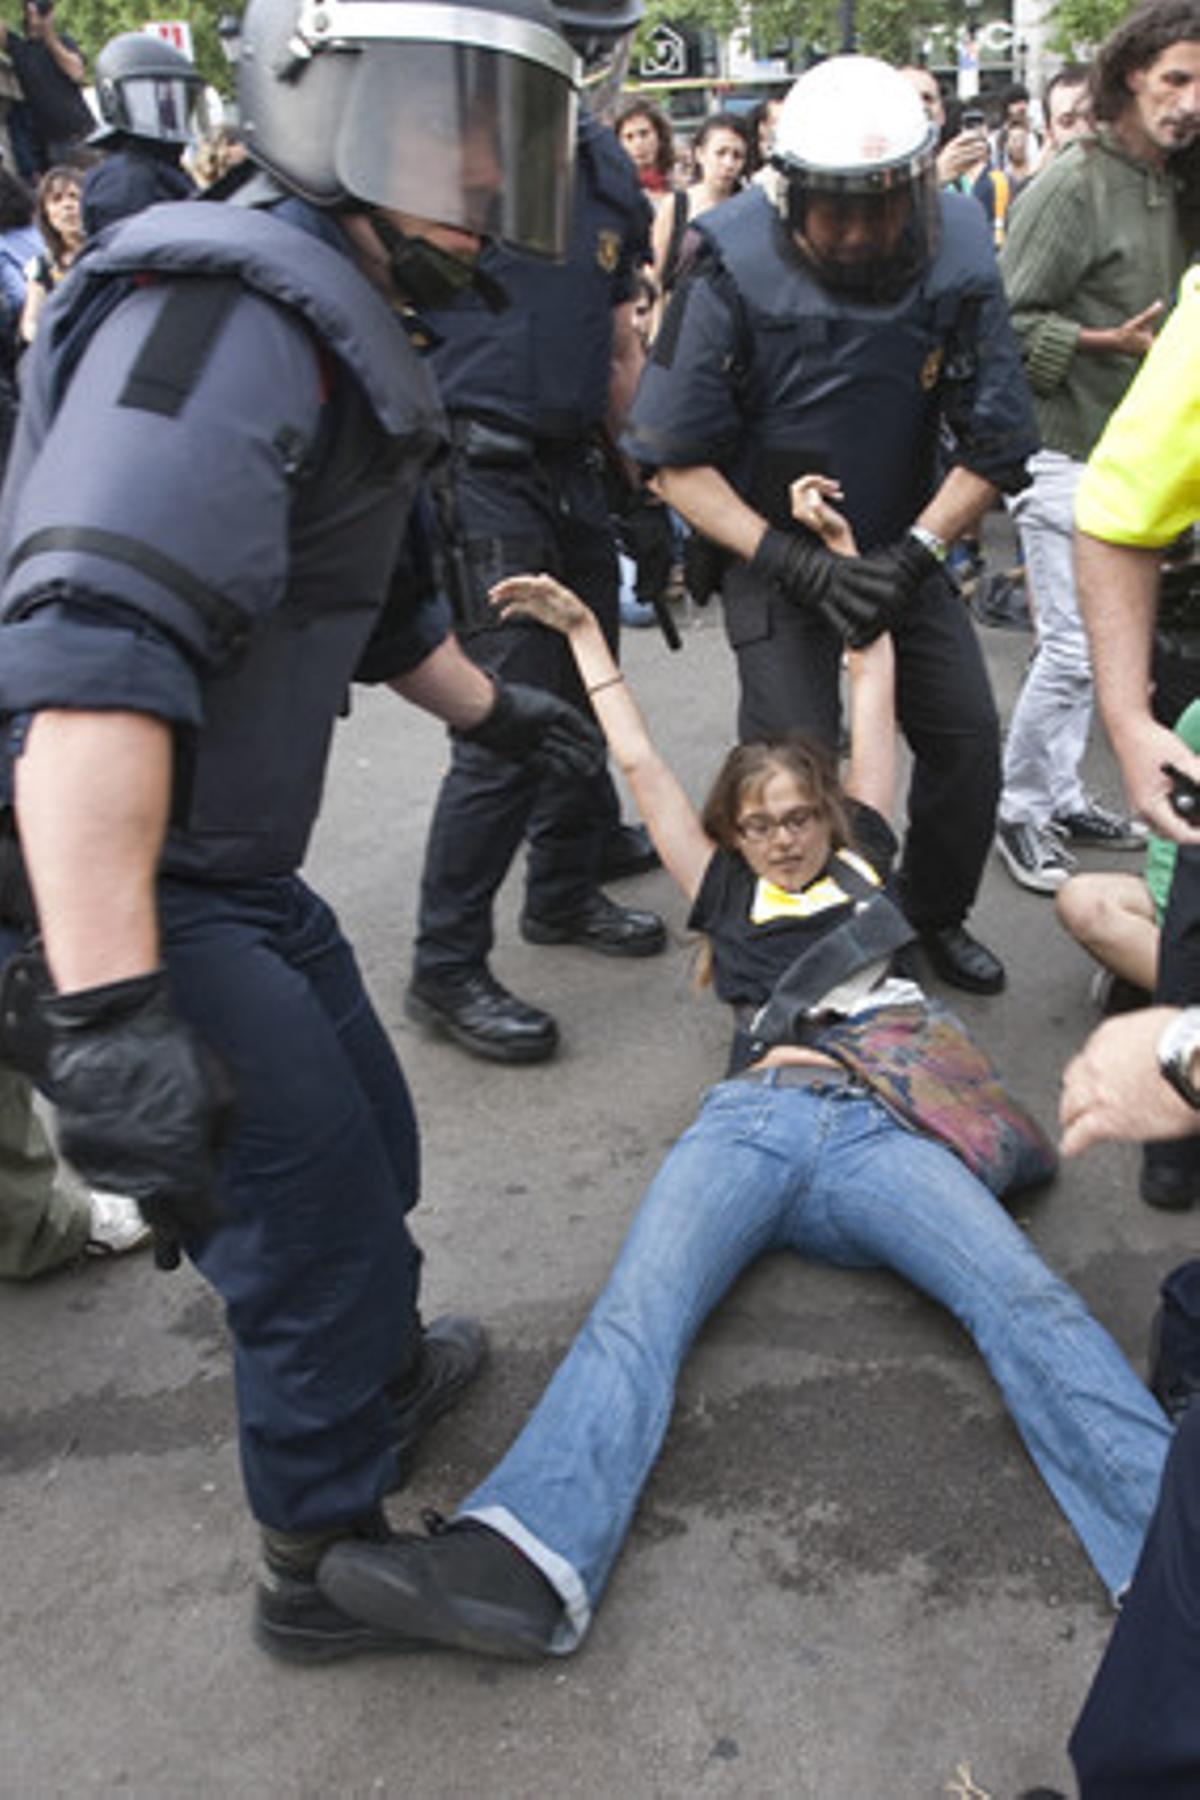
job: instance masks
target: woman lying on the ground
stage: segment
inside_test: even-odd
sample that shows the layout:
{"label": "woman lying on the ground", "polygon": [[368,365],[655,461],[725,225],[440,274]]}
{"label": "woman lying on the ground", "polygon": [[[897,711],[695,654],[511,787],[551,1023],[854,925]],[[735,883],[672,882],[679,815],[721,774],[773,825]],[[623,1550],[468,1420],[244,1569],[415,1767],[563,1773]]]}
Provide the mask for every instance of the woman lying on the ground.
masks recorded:
{"label": "woman lying on the ground", "polygon": [[[835,1060],[806,1042],[779,1043],[762,1053],[739,1025],[731,1075],[715,1087],[651,1185],[602,1294],[519,1438],[447,1526],[379,1542],[345,1539],[330,1549],[319,1570],[321,1592],[346,1617],[346,1650],[423,1642],[516,1658],[574,1649],[588,1627],[667,1429],[678,1371],[695,1334],[736,1278],[761,1254],[787,1248],[841,1267],[893,1269],[948,1307],[976,1340],[1035,1463],[1110,1593],[1129,1581],[1155,1500],[1170,1433],[1163,1414],[1114,1343],[954,1152],[900,1121]],[[781,973],[846,923],[864,877],[887,913],[880,886],[895,846],[870,748],[855,753],[850,788],[859,803],[851,851],[845,798],[822,749],[799,741],[738,747],[726,760],[700,817],[650,739],[641,715],[590,611],[549,576],[505,580],[495,600],[566,635],[612,753],[627,778],[665,866],[690,902],[690,924],[707,937],[716,992],[745,1018],[770,997]],[[817,1017],[927,1004],[915,984],[892,977],[885,959],[824,995]]]}

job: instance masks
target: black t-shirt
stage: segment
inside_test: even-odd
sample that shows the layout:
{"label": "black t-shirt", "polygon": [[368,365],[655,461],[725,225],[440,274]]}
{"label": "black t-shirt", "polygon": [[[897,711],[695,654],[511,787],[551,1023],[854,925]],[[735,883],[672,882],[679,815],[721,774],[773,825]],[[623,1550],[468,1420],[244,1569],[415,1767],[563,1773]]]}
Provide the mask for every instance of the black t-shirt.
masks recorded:
{"label": "black t-shirt", "polygon": [[[43,42],[24,38],[10,29],[6,47],[25,98],[30,107],[35,128],[46,145],[87,136],[95,127],[95,122],[78,85],[59,66]],[[59,32],[59,40],[65,48],[80,55],[78,45],[69,35]]]}
{"label": "black t-shirt", "polygon": [[823,870],[799,895],[785,896],[757,877],[739,853],[717,849],[708,865],[689,916],[689,928],[705,933],[712,947],[715,990],[721,999],[733,1005],[760,1006],[769,996],[780,976],[810,944],[827,934],[846,918],[854,899],[838,882],[837,865],[840,857],[850,857],[861,872],[881,883],[889,872],[898,845],[888,823],[872,809],[860,806],[855,813],[855,849],[835,853]]}

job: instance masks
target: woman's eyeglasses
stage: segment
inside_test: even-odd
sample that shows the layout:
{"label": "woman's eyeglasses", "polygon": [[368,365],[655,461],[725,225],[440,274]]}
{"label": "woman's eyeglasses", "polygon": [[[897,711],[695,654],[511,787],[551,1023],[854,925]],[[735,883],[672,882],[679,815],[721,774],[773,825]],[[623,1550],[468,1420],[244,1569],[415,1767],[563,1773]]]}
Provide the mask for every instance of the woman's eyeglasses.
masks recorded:
{"label": "woman's eyeglasses", "polygon": [[750,842],[763,844],[778,833],[790,838],[798,837],[819,817],[818,807],[797,807],[778,817],[763,813],[750,814],[737,821],[735,828],[739,836]]}

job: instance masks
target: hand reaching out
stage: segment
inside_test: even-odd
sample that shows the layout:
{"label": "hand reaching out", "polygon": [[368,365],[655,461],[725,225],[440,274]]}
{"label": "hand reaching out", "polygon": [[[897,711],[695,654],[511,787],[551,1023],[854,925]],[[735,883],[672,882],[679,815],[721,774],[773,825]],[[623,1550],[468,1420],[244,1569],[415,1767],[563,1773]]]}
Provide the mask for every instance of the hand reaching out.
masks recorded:
{"label": "hand reaching out", "polygon": [[829,502],[842,500],[843,493],[839,483],[831,477],[815,474],[805,474],[790,484],[789,497],[793,518],[820,537],[828,549],[837,555],[850,556],[858,554],[853,532],[848,522]]}
{"label": "hand reaching out", "polygon": [[574,629],[588,622],[593,616],[581,600],[570,590],[551,576],[543,574],[524,574],[506,578],[495,584],[489,591],[490,602],[498,608],[502,618],[527,617],[566,636]]}

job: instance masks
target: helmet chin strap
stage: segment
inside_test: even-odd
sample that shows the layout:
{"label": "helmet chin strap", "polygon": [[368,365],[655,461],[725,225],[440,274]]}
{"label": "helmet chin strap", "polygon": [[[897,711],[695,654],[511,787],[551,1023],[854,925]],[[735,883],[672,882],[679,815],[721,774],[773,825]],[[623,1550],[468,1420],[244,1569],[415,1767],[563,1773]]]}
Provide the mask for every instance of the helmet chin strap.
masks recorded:
{"label": "helmet chin strap", "polygon": [[474,265],[457,258],[422,237],[405,233],[377,210],[369,214],[372,226],[387,254],[393,279],[400,293],[419,310],[426,308],[434,310],[451,304],[468,291],[474,291],[493,313],[508,308],[510,298],[501,283]]}

